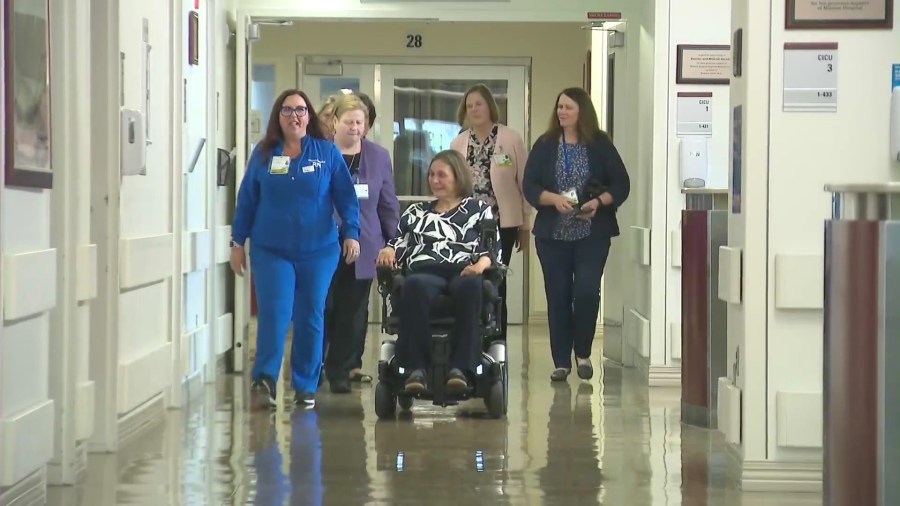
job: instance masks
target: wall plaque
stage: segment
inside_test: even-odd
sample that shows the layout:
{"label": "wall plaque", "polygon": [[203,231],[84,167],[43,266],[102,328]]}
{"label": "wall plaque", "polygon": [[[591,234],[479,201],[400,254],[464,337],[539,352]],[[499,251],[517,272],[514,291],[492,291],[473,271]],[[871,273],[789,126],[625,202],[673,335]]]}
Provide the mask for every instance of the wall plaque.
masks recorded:
{"label": "wall plaque", "polygon": [[731,49],[729,45],[689,45],[683,44],[677,46],[676,84],[728,85],[732,74]]}
{"label": "wall plaque", "polygon": [[893,25],[893,0],[786,0],[786,7],[785,28],[790,29],[849,29],[880,28],[891,29]]}

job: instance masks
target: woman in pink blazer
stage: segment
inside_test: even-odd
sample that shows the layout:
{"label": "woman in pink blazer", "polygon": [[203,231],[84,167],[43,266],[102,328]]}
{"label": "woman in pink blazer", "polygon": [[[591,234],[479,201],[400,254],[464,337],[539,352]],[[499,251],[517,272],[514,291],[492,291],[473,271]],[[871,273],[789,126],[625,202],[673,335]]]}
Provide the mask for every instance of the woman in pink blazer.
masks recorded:
{"label": "woman in pink blazer", "polygon": [[[532,209],[523,196],[522,184],[527,156],[523,139],[517,132],[499,123],[499,110],[491,91],[483,84],[476,84],[467,90],[458,108],[457,120],[464,129],[451,143],[450,147],[465,157],[472,173],[474,185],[474,197],[493,207],[494,214],[499,216],[501,251],[501,260],[504,265],[509,265],[514,247],[520,251],[529,244],[530,233],[528,216]],[[500,288],[503,304],[500,339],[506,340],[507,329],[506,286],[505,281]]]}

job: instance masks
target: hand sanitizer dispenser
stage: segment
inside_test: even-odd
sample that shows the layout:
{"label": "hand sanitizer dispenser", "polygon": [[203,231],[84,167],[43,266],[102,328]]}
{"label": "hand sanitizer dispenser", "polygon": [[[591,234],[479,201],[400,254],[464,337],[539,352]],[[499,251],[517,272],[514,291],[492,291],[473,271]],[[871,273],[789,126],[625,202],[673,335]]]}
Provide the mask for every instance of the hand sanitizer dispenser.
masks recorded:
{"label": "hand sanitizer dispenser", "polygon": [[706,137],[688,137],[681,139],[680,150],[681,183],[684,188],[701,188],[705,187],[708,179],[708,146]]}
{"label": "hand sanitizer dispenser", "polygon": [[144,128],[144,115],[141,111],[128,109],[121,109],[120,156],[122,176],[141,175],[146,175],[146,138]]}

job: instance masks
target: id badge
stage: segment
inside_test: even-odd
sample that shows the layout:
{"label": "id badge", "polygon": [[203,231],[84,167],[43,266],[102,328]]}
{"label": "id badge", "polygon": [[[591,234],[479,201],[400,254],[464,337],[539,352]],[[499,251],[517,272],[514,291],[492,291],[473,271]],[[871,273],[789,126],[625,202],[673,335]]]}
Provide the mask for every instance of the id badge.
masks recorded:
{"label": "id badge", "polygon": [[356,195],[358,199],[369,199],[369,188],[367,184],[356,183],[358,184],[354,184]]}
{"label": "id badge", "polygon": [[272,174],[287,174],[289,170],[290,158],[287,156],[273,156],[270,166],[269,173]]}
{"label": "id badge", "polygon": [[577,193],[574,189],[570,189],[568,190],[562,194],[565,198],[567,198],[572,205],[577,205],[579,200],[578,197]]}
{"label": "id badge", "polygon": [[507,167],[512,165],[511,158],[507,154],[503,153],[500,153],[493,155],[493,160],[496,165],[501,166]]}
{"label": "id badge", "polygon": [[302,172],[305,173],[310,173],[314,172],[315,168],[313,165],[310,165],[302,167]]}

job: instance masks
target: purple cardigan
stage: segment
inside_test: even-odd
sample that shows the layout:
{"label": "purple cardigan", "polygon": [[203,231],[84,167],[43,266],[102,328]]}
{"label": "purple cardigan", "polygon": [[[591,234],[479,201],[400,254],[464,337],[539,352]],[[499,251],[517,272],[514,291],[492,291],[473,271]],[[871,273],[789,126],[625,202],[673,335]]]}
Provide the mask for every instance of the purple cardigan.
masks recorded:
{"label": "purple cardigan", "polygon": [[381,146],[366,139],[362,139],[358,178],[359,183],[368,185],[369,199],[360,199],[360,254],[355,263],[356,279],[371,279],[376,276],[375,261],[379,252],[387,242],[398,234],[399,204],[395,191],[391,161],[388,151]]}

